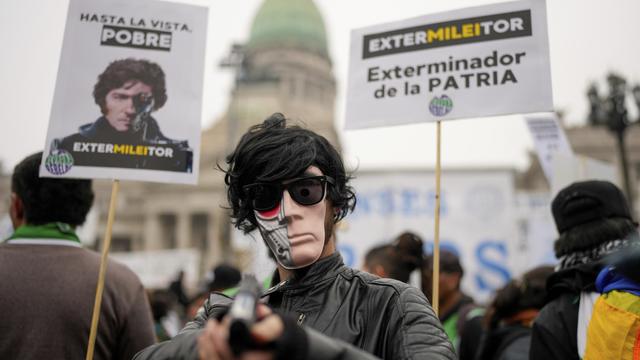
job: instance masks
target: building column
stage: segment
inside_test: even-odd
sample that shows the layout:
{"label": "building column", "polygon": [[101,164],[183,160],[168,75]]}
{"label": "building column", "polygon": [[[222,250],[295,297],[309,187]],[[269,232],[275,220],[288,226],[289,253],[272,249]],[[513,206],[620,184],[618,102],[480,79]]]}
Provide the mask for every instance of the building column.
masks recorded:
{"label": "building column", "polygon": [[221,242],[220,238],[225,231],[221,228],[227,224],[224,220],[225,212],[221,209],[214,209],[209,214],[208,241],[208,245],[204,260],[207,268],[210,268],[213,264],[217,264],[223,260]]}
{"label": "building column", "polygon": [[185,211],[183,211],[176,214],[176,237],[176,244],[177,248],[182,249],[191,247],[191,221],[189,213]]}
{"label": "building column", "polygon": [[143,250],[155,250],[161,248],[160,227],[158,218],[158,214],[151,212],[146,214],[144,222],[143,245]]}

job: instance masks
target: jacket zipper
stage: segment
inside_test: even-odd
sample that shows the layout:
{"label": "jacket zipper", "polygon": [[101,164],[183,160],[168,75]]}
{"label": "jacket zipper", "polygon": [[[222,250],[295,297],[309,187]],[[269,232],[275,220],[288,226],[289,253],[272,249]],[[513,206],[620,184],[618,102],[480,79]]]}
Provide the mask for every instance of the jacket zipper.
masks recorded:
{"label": "jacket zipper", "polygon": [[302,325],[303,322],[305,318],[305,314],[304,313],[300,313],[299,317],[298,318],[297,323],[298,325]]}

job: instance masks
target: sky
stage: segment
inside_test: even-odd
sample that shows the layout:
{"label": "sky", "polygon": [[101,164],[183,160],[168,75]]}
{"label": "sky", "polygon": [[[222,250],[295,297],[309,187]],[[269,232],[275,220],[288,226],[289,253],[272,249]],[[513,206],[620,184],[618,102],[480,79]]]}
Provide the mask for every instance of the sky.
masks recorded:
{"label": "sky", "polygon": [[[5,173],[25,156],[43,148],[45,140],[61,50],[68,1],[18,0],[1,0],[0,5],[0,36],[4,49],[0,58],[0,157]],[[554,104],[556,109],[562,111],[568,124],[579,124],[585,121],[588,108],[585,92],[590,83],[596,81],[604,88],[604,80],[608,71],[616,71],[633,83],[640,83],[640,47],[635,36],[640,33],[640,0],[614,0],[606,4],[593,0],[557,0],[547,2],[549,40]],[[433,13],[497,2],[478,0],[427,1],[423,0],[315,0],[327,27],[329,47],[338,84],[336,104],[336,128],[342,129],[344,122],[346,81],[348,68],[349,34],[352,29]],[[532,141],[521,115],[461,120],[442,123],[442,167],[511,167],[523,170],[528,162],[526,153],[532,149]],[[247,41],[251,22],[262,0],[218,1],[184,1],[209,6],[209,27],[203,96],[202,125],[208,127],[226,111],[234,74],[218,65],[233,43]],[[348,166],[361,168],[410,167],[432,167],[435,161],[435,125],[419,124],[354,131],[340,131]]]}

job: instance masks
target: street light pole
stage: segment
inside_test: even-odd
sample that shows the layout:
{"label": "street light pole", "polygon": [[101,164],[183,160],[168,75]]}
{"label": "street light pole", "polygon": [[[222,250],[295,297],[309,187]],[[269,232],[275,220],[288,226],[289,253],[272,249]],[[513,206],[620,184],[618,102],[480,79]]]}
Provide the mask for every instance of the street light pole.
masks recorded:
{"label": "street light pole", "polygon": [[[609,94],[604,98],[599,96],[595,84],[591,85],[587,93],[590,104],[591,110],[589,117],[589,121],[591,125],[600,126],[606,126],[614,134],[617,141],[619,157],[622,169],[625,192],[632,212],[635,212],[634,201],[634,194],[629,175],[628,162],[625,143],[625,135],[627,128],[637,122],[630,122],[625,104],[625,98],[627,90],[626,80],[618,75],[611,73],[607,77],[607,81],[609,88]],[[635,86],[631,91],[639,111],[640,109],[640,86]]]}
{"label": "street light pole", "polygon": [[[246,74],[245,50],[243,46],[239,44],[232,44],[229,54],[219,62],[219,67],[222,68],[232,69],[234,72],[234,81],[232,94],[237,97],[239,87]],[[236,103],[232,103],[229,107],[226,119],[227,123],[227,131],[226,154],[231,154],[234,150],[238,135],[238,121],[240,120],[237,114],[239,110],[238,97],[235,98]],[[224,228],[224,233],[222,237],[222,248],[223,258],[230,258],[232,254],[233,225],[230,220]]]}

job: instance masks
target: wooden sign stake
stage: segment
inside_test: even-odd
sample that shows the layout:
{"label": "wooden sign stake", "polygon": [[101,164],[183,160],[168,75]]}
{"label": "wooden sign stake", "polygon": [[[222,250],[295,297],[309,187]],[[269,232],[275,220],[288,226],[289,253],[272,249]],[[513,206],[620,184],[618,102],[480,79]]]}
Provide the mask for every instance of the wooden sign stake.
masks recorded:
{"label": "wooden sign stake", "polygon": [[119,180],[114,179],[113,182],[109,208],[107,225],[103,243],[103,247],[95,298],[91,325],[90,334],[86,356],[86,360],[92,360],[94,355],[95,343],[97,335],[97,329],[99,318],[102,298],[104,287],[104,283],[107,265],[108,255],[111,243],[112,231],[115,214],[116,201],[119,188]]}

